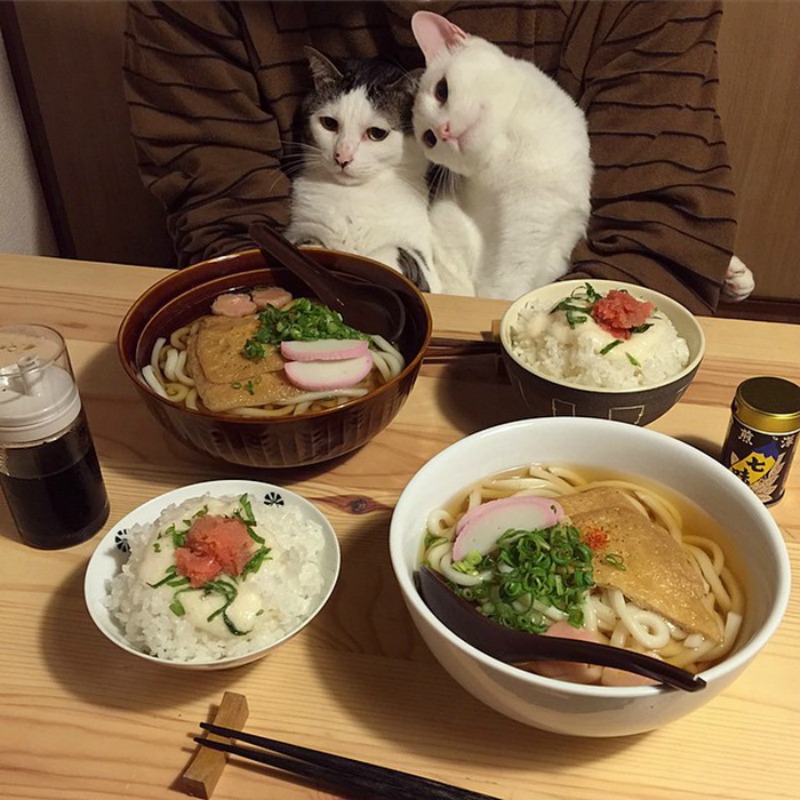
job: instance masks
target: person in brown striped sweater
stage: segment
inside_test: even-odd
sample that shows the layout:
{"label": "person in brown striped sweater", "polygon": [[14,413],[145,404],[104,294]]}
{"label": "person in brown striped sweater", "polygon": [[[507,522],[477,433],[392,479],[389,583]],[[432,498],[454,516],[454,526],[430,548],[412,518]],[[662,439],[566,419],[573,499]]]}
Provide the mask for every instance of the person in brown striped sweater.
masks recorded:
{"label": "person in brown striped sweater", "polygon": [[592,213],[586,237],[574,249],[567,278],[604,278],[638,283],[669,294],[698,314],[714,313],[720,301],[748,296],[752,277],[733,254],[736,226],[736,205],[727,150],[716,105],[718,79],[716,41],[722,12],[719,0],[687,2],[677,0],[485,2],[134,2],[129,5],[126,31],[124,81],[138,163],[144,183],[164,203],[180,266],[253,245],[246,233],[251,222],[267,220],[282,228],[288,223],[290,180],[283,168],[300,102],[311,86],[303,46],[308,44],[332,56],[389,58],[408,70],[423,66],[423,58],[413,38],[409,19],[420,7],[438,12],[464,29],[492,41],[511,56],[528,59],[559,83],[587,115],[595,174],[592,189]]}

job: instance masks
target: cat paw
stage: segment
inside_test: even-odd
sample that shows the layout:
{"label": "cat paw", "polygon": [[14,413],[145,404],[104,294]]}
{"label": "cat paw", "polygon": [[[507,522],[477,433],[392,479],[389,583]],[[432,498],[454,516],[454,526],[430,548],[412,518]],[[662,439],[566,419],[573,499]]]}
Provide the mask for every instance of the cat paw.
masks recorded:
{"label": "cat paw", "polygon": [[731,257],[722,290],[722,300],[730,302],[738,302],[746,299],[751,294],[755,287],[754,277],[752,271],[735,255]]}

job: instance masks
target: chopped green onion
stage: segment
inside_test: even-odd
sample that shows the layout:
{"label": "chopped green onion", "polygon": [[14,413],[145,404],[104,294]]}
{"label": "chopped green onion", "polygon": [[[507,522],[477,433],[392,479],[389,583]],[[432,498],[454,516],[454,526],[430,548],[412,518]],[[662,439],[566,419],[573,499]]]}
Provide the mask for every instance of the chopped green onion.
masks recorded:
{"label": "chopped green onion", "polygon": [[589,589],[593,586],[592,552],[581,542],[579,530],[571,525],[560,523],[546,529],[533,531],[509,529],[498,540],[496,550],[487,555],[471,554],[453,565],[459,571],[471,574],[489,573],[489,577],[476,585],[468,587],[453,585],[454,591],[476,605],[483,614],[508,627],[541,634],[550,626],[551,620],[540,611],[542,607],[555,608],[565,613],[572,624],[579,628],[583,621],[583,606]]}
{"label": "chopped green onion", "polygon": [[323,339],[368,339],[369,337],[344,323],[340,314],[325,306],[306,298],[299,298],[287,310],[269,306],[258,314],[259,328],[253,336],[246,341],[242,351],[243,355],[250,360],[259,360],[267,354],[267,346],[274,346],[288,340],[311,341]]}
{"label": "chopped green onion", "polygon": [[627,568],[621,555],[614,553],[609,553],[604,556],[603,561],[610,566],[615,568],[621,571],[625,571]]}

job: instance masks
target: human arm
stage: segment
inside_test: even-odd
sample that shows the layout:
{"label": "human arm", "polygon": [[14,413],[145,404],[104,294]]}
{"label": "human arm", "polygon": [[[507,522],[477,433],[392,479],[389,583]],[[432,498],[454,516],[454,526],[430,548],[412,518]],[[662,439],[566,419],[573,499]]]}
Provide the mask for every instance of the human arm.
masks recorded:
{"label": "human arm", "polygon": [[131,3],[128,10],[123,76],[139,170],[145,184],[166,207],[168,228],[181,266],[253,245],[247,233],[250,222],[266,220],[279,225],[287,223],[289,180],[279,168],[282,151],[277,122],[262,105],[251,59],[235,3]]}
{"label": "human arm", "polygon": [[716,108],[717,88],[716,39],[722,12],[717,2],[590,3],[578,24],[592,31],[594,46],[586,61],[570,63],[567,49],[561,81],[587,113],[595,171],[592,192],[592,213],[586,238],[574,249],[569,278],[606,278],[642,284],[669,294],[698,314],[715,311],[733,250],[735,231],[735,202],[726,145]]}

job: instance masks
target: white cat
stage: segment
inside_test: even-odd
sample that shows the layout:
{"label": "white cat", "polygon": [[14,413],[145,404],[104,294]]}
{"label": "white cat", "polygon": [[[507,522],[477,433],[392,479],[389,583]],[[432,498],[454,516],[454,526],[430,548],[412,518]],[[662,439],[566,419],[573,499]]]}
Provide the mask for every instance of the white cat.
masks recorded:
{"label": "white cat", "polygon": [[315,86],[302,105],[304,165],[292,188],[291,221],[285,236],[295,243],[322,246],[367,256],[399,270],[424,291],[439,292],[442,286],[432,266],[431,232],[428,214],[428,189],[425,177],[428,161],[411,133],[411,110],[416,84],[414,78],[394,65],[372,59],[345,59],[335,62],[308,46],[306,50]]}
{"label": "white cat", "polygon": [[421,10],[412,17],[412,30],[426,61],[413,109],[414,132],[430,160],[457,175],[452,188],[434,201],[431,209],[434,243],[434,262],[442,279],[444,292],[510,299],[565,275],[574,246],[584,235],[590,211],[590,190],[593,171],[585,116],[571,98],[551,79],[531,63],[508,56],[491,42],[467,33],[437,14]]}

